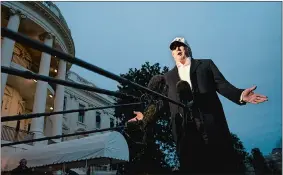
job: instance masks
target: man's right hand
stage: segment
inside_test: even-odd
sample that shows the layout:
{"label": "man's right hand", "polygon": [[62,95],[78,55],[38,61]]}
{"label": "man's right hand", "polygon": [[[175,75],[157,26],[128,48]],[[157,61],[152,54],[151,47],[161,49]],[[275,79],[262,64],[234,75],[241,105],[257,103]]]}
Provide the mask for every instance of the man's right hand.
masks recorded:
{"label": "man's right hand", "polygon": [[138,112],[134,111],[134,114],[137,115],[133,118],[127,121],[129,122],[133,122],[141,120],[143,120],[144,115],[140,112]]}

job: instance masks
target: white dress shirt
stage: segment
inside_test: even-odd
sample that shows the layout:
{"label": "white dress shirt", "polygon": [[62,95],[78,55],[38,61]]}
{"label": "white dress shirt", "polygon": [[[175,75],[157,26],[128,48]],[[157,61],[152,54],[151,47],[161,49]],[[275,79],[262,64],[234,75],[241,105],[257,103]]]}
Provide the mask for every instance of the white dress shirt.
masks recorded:
{"label": "white dress shirt", "polygon": [[187,58],[186,59],[186,60],[184,64],[180,63],[182,62],[177,62],[176,65],[178,69],[178,73],[181,80],[186,81],[189,83],[191,88],[192,88],[192,86],[190,76],[191,60],[191,58],[189,57]]}

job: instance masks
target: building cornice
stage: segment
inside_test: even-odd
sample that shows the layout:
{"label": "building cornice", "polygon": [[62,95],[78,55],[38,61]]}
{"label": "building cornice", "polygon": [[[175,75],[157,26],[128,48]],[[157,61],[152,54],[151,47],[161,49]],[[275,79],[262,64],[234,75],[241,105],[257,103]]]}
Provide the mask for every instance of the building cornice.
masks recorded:
{"label": "building cornice", "polygon": [[81,82],[84,84],[89,85],[90,84],[95,87],[96,87],[96,85],[90,82],[79,75],[75,72],[71,71],[68,71],[67,73],[67,77],[68,76],[71,74],[75,75],[79,80]]}
{"label": "building cornice", "polygon": [[[77,91],[79,90],[71,87],[66,87],[65,89],[65,93],[71,96],[73,96],[77,99],[81,100],[91,105],[91,106],[88,107],[101,107],[107,105],[114,105],[112,104],[105,104],[104,101],[102,101],[95,96],[94,96],[92,100],[89,99],[83,96],[85,96],[90,97],[86,95],[89,95],[83,92],[85,91]],[[108,109],[102,109],[100,110],[104,112],[103,113],[112,115],[113,117],[114,115],[114,110]],[[81,94],[86,94],[84,95]],[[94,101],[96,102],[93,102]]]}
{"label": "building cornice", "polygon": [[[90,85],[94,87],[98,87],[96,85],[88,81],[82,77],[77,74],[77,73],[70,71],[67,74],[67,78],[66,78],[68,81],[77,82],[75,83],[79,82],[86,85]],[[107,98],[111,98],[112,101],[113,99],[113,102],[104,97],[97,93],[83,90],[81,89],[77,89],[77,90],[87,94],[88,95],[90,95],[98,99],[99,100],[100,100],[104,103],[109,104],[107,105],[112,105],[116,102],[115,100],[110,97]],[[75,81],[73,80],[68,77],[71,73],[72,74],[76,76],[79,81]]]}
{"label": "building cornice", "polygon": [[58,8],[57,8],[55,4],[52,3],[53,6],[55,6],[59,13],[59,17],[41,2],[31,1],[22,1],[23,4],[28,5],[32,8],[39,12],[47,18],[50,22],[54,24],[54,26],[64,39],[66,46],[67,44],[68,53],[73,56],[75,55],[75,49],[74,42],[72,38],[70,29],[68,27],[66,22]]}

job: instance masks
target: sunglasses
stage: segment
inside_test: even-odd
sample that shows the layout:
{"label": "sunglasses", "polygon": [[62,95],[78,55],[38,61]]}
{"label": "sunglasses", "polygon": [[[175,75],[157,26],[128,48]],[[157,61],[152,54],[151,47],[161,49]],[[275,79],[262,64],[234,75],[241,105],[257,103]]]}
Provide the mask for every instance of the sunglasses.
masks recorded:
{"label": "sunglasses", "polygon": [[180,46],[188,47],[184,44],[179,42],[176,42],[172,44],[170,48],[171,50],[175,50],[177,47],[182,47]]}

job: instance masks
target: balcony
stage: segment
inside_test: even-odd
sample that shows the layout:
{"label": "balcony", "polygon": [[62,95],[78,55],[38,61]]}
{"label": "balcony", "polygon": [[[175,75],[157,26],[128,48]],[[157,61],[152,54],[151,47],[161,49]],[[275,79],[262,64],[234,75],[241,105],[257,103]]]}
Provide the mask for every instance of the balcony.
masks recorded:
{"label": "balcony", "polygon": [[[1,141],[2,140],[13,142],[28,140],[33,139],[34,134],[24,130],[18,130],[18,132],[15,128],[4,125],[2,125],[1,137]],[[27,143],[30,145],[32,145],[32,143]]]}

